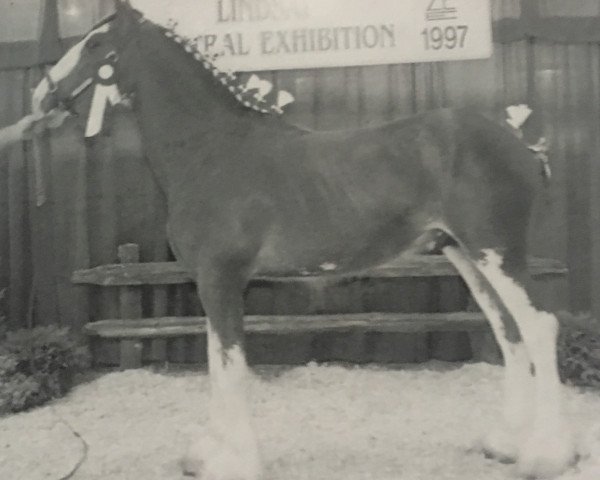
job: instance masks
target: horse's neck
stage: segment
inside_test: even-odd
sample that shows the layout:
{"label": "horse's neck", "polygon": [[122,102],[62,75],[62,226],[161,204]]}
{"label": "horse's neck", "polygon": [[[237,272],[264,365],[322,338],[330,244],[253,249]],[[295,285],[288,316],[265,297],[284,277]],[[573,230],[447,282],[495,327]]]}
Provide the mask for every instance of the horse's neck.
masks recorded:
{"label": "horse's neck", "polygon": [[[162,53],[141,50],[136,74],[138,78],[137,99],[139,121],[148,157],[162,187],[168,193],[170,187],[179,183],[182,177],[189,175],[190,163],[202,164],[209,145],[212,152],[231,147],[232,133],[246,132],[250,135],[257,127],[257,118],[242,110],[225,89],[215,84],[210,73],[205,71],[176,45],[167,45]],[[182,158],[181,152],[191,153]],[[225,156],[221,161],[228,161]]]}

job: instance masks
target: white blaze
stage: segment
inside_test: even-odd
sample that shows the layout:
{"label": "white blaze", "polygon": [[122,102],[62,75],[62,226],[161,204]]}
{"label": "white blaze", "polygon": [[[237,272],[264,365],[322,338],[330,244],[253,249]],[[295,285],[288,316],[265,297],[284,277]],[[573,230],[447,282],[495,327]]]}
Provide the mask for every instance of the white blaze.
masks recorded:
{"label": "white blaze", "polygon": [[[77,66],[81,59],[83,49],[87,40],[93,35],[97,33],[107,33],[110,28],[109,24],[105,24],[89,33],[78,43],[72,47],[67,52],[59,61],[59,62],[50,69],[49,75],[53,82],[57,83],[69,76]],[[45,77],[38,85],[34,91],[32,102],[32,109],[34,113],[41,111],[41,102],[50,92],[48,81]]]}

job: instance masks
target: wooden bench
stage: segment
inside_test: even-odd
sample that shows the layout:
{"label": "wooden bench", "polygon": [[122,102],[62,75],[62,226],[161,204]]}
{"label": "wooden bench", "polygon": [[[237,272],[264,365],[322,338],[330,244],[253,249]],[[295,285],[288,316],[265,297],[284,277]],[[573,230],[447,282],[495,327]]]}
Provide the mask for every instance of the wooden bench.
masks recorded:
{"label": "wooden bench", "polygon": [[[164,350],[164,340],[171,337],[202,336],[205,332],[206,318],[195,316],[173,316],[150,318],[142,318],[142,287],[186,284],[192,282],[191,277],[174,262],[139,263],[139,247],[133,243],[118,247],[120,264],[103,265],[89,269],[75,271],[71,279],[75,284],[117,288],[119,292],[119,305],[120,317],[88,323],[84,330],[91,337],[118,341],[120,346],[120,367],[125,368],[136,368],[142,365],[142,340],[151,338],[155,349]],[[491,344],[490,331],[484,316],[472,306],[465,311],[453,312],[427,312],[405,313],[385,312],[322,314],[270,315],[246,315],[244,328],[249,332],[282,334],[305,332],[336,332],[359,331],[405,333],[434,331],[439,332],[469,332],[474,343]],[[399,259],[377,268],[349,277],[357,279],[435,277],[455,277],[459,274],[443,256],[423,256],[414,258]],[[537,258],[530,258],[528,262],[531,273],[535,278],[550,278],[563,277],[567,272],[565,266],[556,260]],[[310,277],[286,277],[260,276],[254,281],[299,282],[310,282]]]}

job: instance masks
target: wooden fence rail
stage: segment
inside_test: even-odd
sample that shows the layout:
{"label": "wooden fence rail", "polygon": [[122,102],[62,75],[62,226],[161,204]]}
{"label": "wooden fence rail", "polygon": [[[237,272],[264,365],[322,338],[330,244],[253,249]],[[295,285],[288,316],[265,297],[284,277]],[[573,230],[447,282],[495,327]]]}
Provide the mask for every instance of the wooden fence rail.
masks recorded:
{"label": "wooden fence rail", "polygon": [[[139,247],[135,243],[118,247],[120,264],[104,265],[74,272],[72,278],[73,283],[118,289],[120,318],[107,319],[88,323],[84,330],[92,339],[94,355],[100,363],[110,357],[123,368],[141,367],[143,361],[166,361],[170,356],[173,361],[199,361],[205,354],[206,317],[200,316],[163,316],[152,318],[142,318],[142,287],[184,284],[192,281],[189,275],[174,262],[139,263]],[[404,334],[408,335],[434,331],[439,334],[467,336],[473,356],[478,359],[498,360],[497,347],[482,313],[468,307],[467,311],[447,312],[398,312],[320,313],[249,315],[245,316],[245,328],[251,334],[273,334],[277,336],[311,334],[316,332],[346,335],[358,345],[368,333],[379,333],[385,335]],[[398,259],[383,266],[358,274],[351,278],[381,279],[416,277],[457,277],[458,273],[443,256],[424,256],[415,258]],[[545,280],[564,276],[567,270],[561,263],[551,259],[529,258],[530,271],[535,278]],[[279,277],[264,275],[253,280],[262,280],[304,283],[313,281],[306,277]],[[168,355],[168,342],[175,344],[171,349],[175,353]]]}
{"label": "wooden fence rail", "polygon": [[[139,263],[135,261],[128,260],[128,256],[119,255],[123,263],[103,265],[89,269],[79,270],[73,273],[72,278],[73,283],[103,286],[125,286],[158,285],[189,283],[193,281],[188,272],[184,270],[175,262],[159,262]],[[442,255],[427,255],[422,256],[398,259],[379,267],[350,275],[344,278],[368,278],[429,277],[457,276],[458,273],[450,262]],[[528,265],[531,275],[537,278],[549,276],[561,276],[566,275],[567,269],[564,264],[557,260],[534,257],[528,259]],[[293,276],[281,276],[262,274],[253,278],[253,280],[282,281],[297,281],[311,278],[317,275]],[[130,244],[119,248],[123,253],[136,245]]]}

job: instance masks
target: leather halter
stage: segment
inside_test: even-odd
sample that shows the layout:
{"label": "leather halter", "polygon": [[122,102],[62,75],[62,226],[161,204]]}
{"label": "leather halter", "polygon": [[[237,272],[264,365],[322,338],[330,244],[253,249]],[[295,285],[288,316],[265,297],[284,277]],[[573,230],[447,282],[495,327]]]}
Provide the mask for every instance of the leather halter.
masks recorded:
{"label": "leather halter", "polygon": [[58,93],[58,84],[52,79],[48,70],[44,69],[44,77],[48,84],[49,94],[54,100],[60,109],[67,111],[76,117],[78,113],[74,108],[74,101],[86,91],[93,83],[93,79],[89,78],[85,80],[65,98],[61,98]]}

